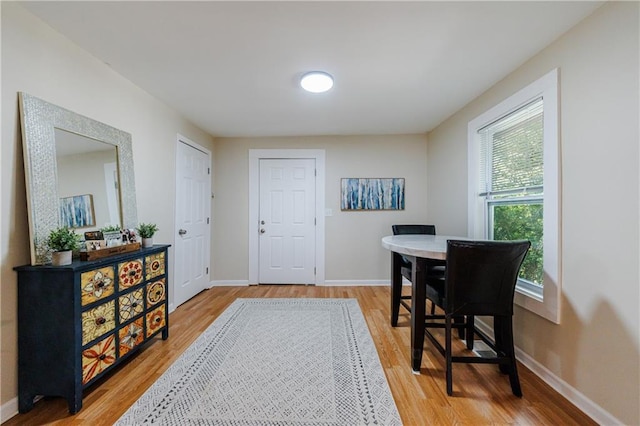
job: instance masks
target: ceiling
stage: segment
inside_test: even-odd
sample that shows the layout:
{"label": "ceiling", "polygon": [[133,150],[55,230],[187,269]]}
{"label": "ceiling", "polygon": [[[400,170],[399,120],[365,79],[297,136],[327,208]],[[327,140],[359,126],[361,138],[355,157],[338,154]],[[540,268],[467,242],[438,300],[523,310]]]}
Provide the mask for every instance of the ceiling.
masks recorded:
{"label": "ceiling", "polygon": [[[430,130],[500,80],[600,6],[602,1],[482,2],[318,1],[314,2],[176,1],[154,2],[45,1],[20,3],[28,10],[138,86],[176,110],[215,137],[392,134],[424,133]],[[335,77],[335,86],[325,94],[305,93],[297,84],[302,73],[313,70],[325,70]]]}

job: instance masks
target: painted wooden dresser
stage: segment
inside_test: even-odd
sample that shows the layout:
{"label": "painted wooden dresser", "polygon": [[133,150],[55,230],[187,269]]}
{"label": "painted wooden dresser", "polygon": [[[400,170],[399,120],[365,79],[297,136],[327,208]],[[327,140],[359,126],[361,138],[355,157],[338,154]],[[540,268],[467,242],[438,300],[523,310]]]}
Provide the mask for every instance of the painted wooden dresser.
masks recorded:
{"label": "painted wooden dresser", "polygon": [[14,268],[18,273],[18,382],[19,410],[22,414],[32,409],[36,395],[61,396],[67,399],[70,413],[76,413],[82,408],[82,391],[125,360],[143,344],[159,334],[165,341],[168,337],[168,245],[156,245],[150,248],[93,261],[75,261],[69,266],[22,266]]}

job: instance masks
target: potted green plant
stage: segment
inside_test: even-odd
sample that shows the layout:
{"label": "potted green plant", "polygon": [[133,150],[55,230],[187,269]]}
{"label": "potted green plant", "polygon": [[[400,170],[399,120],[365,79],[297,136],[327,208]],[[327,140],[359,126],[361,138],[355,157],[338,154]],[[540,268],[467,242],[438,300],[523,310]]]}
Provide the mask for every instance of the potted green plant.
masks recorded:
{"label": "potted green plant", "polygon": [[59,266],[71,264],[72,260],[72,252],[79,249],[80,235],[73,230],[65,226],[65,227],[56,228],[51,231],[46,241],[47,246],[53,251],[52,256],[52,265]]}
{"label": "potted green plant", "polygon": [[136,229],[138,233],[142,239],[142,246],[144,248],[153,246],[153,238],[154,234],[158,231],[157,225],[152,223],[140,223]]}
{"label": "potted green plant", "polygon": [[108,225],[101,228],[100,227],[100,231],[104,233],[111,232],[120,232],[121,230],[120,226],[116,225]]}

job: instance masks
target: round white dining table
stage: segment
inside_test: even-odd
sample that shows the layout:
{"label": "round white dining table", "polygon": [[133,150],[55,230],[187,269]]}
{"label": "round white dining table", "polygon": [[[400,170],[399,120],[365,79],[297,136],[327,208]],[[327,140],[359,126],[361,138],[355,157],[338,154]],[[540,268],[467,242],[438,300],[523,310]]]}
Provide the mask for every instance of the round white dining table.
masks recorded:
{"label": "round white dining table", "polygon": [[438,235],[416,234],[405,234],[403,235],[397,235],[387,236],[382,238],[382,246],[390,251],[405,255],[433,259],[445,260],[446,256],[447,240],[469,240],[465,237]]}

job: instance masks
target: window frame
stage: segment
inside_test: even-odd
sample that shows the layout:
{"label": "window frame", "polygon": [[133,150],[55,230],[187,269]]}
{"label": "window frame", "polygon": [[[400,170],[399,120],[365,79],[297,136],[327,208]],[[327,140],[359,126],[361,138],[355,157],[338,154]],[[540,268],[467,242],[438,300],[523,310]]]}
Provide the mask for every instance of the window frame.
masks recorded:
{"label": "window frame", "polygon": [[516,288],[515,303],[557,324],[560,323],[561,282],[560,185],[560,171],[558,69],[554,69],[548,73],[469,122],[468,131],[468,234],[471,238],[488,239],[488,200],[479,194],[480,164],[480,147],[478,130],[515,111],[539,97],[543,97],[543,163],[543,183],[544,189],[543,202],[543,287],[541,294],[529,286],[518,284]]}

